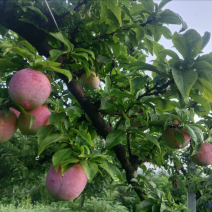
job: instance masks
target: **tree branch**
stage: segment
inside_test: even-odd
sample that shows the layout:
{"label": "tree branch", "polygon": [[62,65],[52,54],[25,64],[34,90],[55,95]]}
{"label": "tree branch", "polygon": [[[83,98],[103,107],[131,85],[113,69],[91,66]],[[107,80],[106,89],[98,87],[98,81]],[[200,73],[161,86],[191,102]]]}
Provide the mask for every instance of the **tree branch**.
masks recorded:
{"label": "tree branch", "polygon": [[[165,92],[164,89],[165,89],[171,84],[175,81],[174,80],[170,80],[162,86],[161,87],[157,87],[157,84],[152,88],[148,90],[143,94],[138,97],[135,102],[139,101],[142,98],[146,96],[154,95],[158,95],[163,93]],[[122,115],[122,118],[117,122],[115,130],[116,128],[117,130],[119,126],[122,121],[123,121],[124,117]],[[129,111],[134,105],[133,103],[126,111],[125,113],[127,114]],[[158,90],[156,92],[150,93],[154,90]]]}
{"label": "tree branch", "polygon": [[77,11],[79,7],[80,7],[88,2],[88,0],[84,0],[84,1],[80,3],[79,1],[78,5],[74,8],[74,11]]}
{"label": "tree branch", "polygon": [[[13,30],[24,38],[34,46],[38,51],[40,55],[44,55],[45,57],[49,57],[49,52],[52,48],[46,40],[47,34],[43,31],[35,27],[34,25],[19,21],[16,21],[17,11],[10,11],[4,12],[0,14],[0,23],[7,28]],[[77,100],[83,109],[87,114],[91,118],[92,124],[96,129],[97,133],[105,139],[111,131],[110,127],[106,124],[104,120],[100,115],[98,109],[95,105],[91,103],[89,98],[84,96],[85,93],[83,89],[79,84],[75,75],[72,73],[73,77],[72,81],[68,84],[68,79],[65,75],[59,74],[58,75],[64,82],[67,86],[69,90],[74,96]],[[126,177],[128,183],[133,185],[135,191],[141,200],[141,201],[145,199],[145,197],[139,187],[139,184],[130,182],[134,175],[134,172],[137,170],[139,163],[132,165],[127,157],[126,150],[122,144],[119,144],[115,146],[114,145],[113,149],[117,158],[121,164],[123,169],[126,171]],[[58,57],[58,62],[63,63],[62,57]]]}

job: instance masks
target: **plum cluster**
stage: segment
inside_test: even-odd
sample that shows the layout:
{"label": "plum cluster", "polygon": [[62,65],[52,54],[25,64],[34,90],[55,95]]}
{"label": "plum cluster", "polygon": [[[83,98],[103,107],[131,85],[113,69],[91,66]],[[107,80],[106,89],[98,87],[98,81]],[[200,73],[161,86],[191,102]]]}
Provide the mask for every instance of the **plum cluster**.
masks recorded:
{"label": "plum cluster", "polygon": [[[23,135],[35,135],[41,126],[49,124],[49,117],[51,113],[46,105],[43,105],[49,96],[51,91],[51,86],[49,81],[45,74],[37,70],[29,68],[27,68],[19,71],[12,77],[9,86],[9,95],[14,104],[18,105],[24,108],[27,112],[29,114],[35,117],[32,127],[30,129],[30,119],[24,114],[11,107],[10,108],[10,114],[6,117],[3,110],[0,111],[0,142],[4,142],[9,140],[13,135],[18,127]],[[46,183],[47,190],[51,193],[54,198],[58,200],[70,200],[74,199],[79,196],[84,189],[86,185],[87,181],[87,177],[83,168],[78,162],[70,168],[65,172],[64,176],[62,176],[61,167],[59,167],[57,173],[54,166],[51,166],[47,174]],[[82,75],[80,80],[82,84],[88,84],[94,89],[98,87],[100,82],[99,78],[96,76],[95,72],[91,72],[91,76],[87,78],[86,73]]]}
{"label": "plum cluster", "polygon": [[19,71],[11,78],[9,85],[9,95],[14,104],[18,105],[22,107],[26,110],[28,114],[33,115],[35,119],[32,127],[30,129],[30,119],[23,113],[21,113],[13,108],[10,108],[10,113],[6,118],[4,111],[0,111],[0,142],[4,142],[10,139],[13,135],[17,128],[19,128],[23,135],[35,135],[40,127],[49,123],[48,120],[51,113],[46,105],[43,105],[49,96],[50,95],[51,87],[50,83],[47,77],[41,72],[34,69],[27,68]]}
{"label": "plum cluster", "polygon": [[[191,139],[191,137],[186,131],[186,129],[181,129],[175,128],[175,130],[181,133],[184,137],[184,144],[182,144],[178,141],[176,136],[170,126],[167,129],[163,131],[163,137],[166,144],[168,146],[173,149],[180,149],[188,145]],[[200,166],[206,166],[212,164],[212,145],[208,143],[201,143],[201,147],[199,152],[191,156],[191,160],[196,164]],[[179,126],[179,123],[176,119],[173,123],[173,125]]]}

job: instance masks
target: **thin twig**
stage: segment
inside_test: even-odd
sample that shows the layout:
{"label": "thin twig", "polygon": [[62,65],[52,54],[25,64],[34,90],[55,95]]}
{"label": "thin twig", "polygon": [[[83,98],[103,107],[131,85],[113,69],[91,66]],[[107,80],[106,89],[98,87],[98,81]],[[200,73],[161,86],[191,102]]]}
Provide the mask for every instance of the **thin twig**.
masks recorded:
{"label": "thin twig", "polygon": [[[116,32],[107,33],[109,34],[106,33],[100,36],[97,36],[93,38],[93,40],[97,40],[108,36],[113,35],[117,32],[115,31]],[[150,20],[142,24],[139,25],[143,27],[150,23],[154,22],[154,20]],[[126,31],[130,29],[131,28],[125,28],[121,30]],[[82,42],[78,42],[77,44],[81,44],[85,42],[83,40]]]}
{"label": "thin twig", "polygon": [[[147,91],[142,95],[141,95],[137,98],[135,102],[139,101],[142,98],[146,96],[156,95],[164,93],[165,92],[164,88],[165,89],[171,84],[175,81],[174,80],[170,80],[162,86],[161,87],[157,87],[157,84],[152,88]],[[124,117],[122,115],[122,118],[118,121],[115,129],[118,129],[119,126],[122,121],[123,121]],[[129,111],[134,105],[134,102],[126,111],[125,113],[127,114]],[[150,93],[154,90],[158,90],[156,92]]]}
{"label": "thin twig", "polygon": [[[73,11],[75,11],[81,6],[84,4],[86,4],[88,0],[83,1],[82,3],[80,3],[75,7],[74,7]],[[59,18],[56,20],[60,20],[70,14],[70,11],[67,12],[57,17]]]}
{"label": "thin twig", "polygon": [[50,13],[55,24],[57,28],[58,32],[60,31],[56,21],[52,12],[48,4],[47,0],[44,0]]}

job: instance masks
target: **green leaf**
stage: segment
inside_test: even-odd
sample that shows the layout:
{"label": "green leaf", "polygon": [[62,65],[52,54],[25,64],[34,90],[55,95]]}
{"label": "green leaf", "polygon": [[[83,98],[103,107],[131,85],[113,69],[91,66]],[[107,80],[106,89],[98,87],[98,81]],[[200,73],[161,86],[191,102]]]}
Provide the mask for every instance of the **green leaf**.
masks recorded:
{"label": "green leaf", "polygon": [[46,20],[47,23],[48,19],[44,14],[43,14],[39,8],[31,6],[28,6],[26,7],[36,12],[43,18]]}
{"label": "green leaf", "polygon": [[107,171],[110,176],[111,176],[113,180],[117,182],[121,180],[122,180],[122,175],[119,169],[115,166],[111,164],[99,164],[100,167]]}
{"label": "green leaf", "polygon": [[10,72],[15,70],[13,69],[18,69],[22,66],[19,64],[17,64],[10,61],[6,59],[2,58],[0,58],[0,71],[4,73],[5,72]]}
{"label": "green leaf", "polygon": [[[212,92],[211,92],[205,87],[203,87],[203,94],[204,98],[211,102],[212,104]],[[209,83],[207,81],[204,82]],[[212,85],[211,84],[211,86],[212,86]]]}
{"label": "green leaf", "polygon": [[64,174],[63,170],[67,170],[68,167],[72,167],[75,163],[79,162],[79,159],[75,157],[71,156],[70,157],[61,161],[60,164],[62,168],[62,174]]}
{"label": "green leaf", "polygon": [[108,92],[111,86],[111,81],[109,76],[106,76],[105,81],[105,92]]}
{"label": "green leaf", "polygon": [[212,84],[206,80],[202,78],[199,77],[198,80],[202,86],[203,88],[203,94],[204,98],[211,102],[212,104]]}
{"label": "green leaf", "polygon": [[[200,77],[204,78],[206,78],[202,76],[204,75],[208,75],[211,76],[212,66],[211,64],[206,61],[198,61],[194,63],[192,67],[192,68],[197,69],[200,76]],[[212,77],[210,77],[211,78],[212,80]],[[209,71],[210,69],[210,73]]]}
{"label": "green leaf", "polygon": [[201,143],[197,145],[196,145],[193,151],[192,152],[191,156],[192,156],[199,152],[201,148]]}
{"label": "green leaf", "polygon": [[174,129],[172,129],[174,133],[174,135],[179,143],[183,145],[184,145],[185,141],[185,138],[182,134],[182,133]]}
{"label": "green leaf", "polygon": [[71,55],[74,56],[82,57],[86,59],[87,61],[88,59],[88,54],[86,53],[78,53],[72,52]]}
{"label": "green leaf", "polygon": [[182,29],[181,27],[180,32],[182,32],[186,30],[187,28],[188,30],[188,26],[186,22],[184,21],[183,20],[181,16],[179,14],[175,13],[176,17],[179,17],[177,18],[181,21],[182,25]]}
{"label": "green leaf", "polygon": [[131,84],[134,90],[135,89],[141,88],[142,85],[143,87],[144,83],[146,83],[147,78],[142,76],[138,77],[137,77],[132,80],[131,79]]}
{"label": "green leaf", "polygon": [[38,139],[38,147],[42,141],[54,130],[54,125],[45,125],[41,127],[40,127],[36,135],[37,135]]}
{"label": "green leaf", "polygon": [[81,108],[80,108],[76,106],[71,106],[67,108],[66,107],[66,111],[69,117],[69,118],[73,118],[74,114],[75,115],[79,117],[81,117],[82,113],[82,112]]}
{"label": "green leaf", "polygon": [[66,115],[65,112],[61,112],[63,113],[52,113],[49,117],[49,122],[55,126],[56,128],[60,130],[61,128],[61,124],[64,123]]}
{"label": "green leaf", "polygon": [[166,204],[165,206],[165,203],[161,203],[160,212],[167,212],[165,211],[169,210],[169,208]]}
{"label": "green leaf", "polygon": [[126,135],[124,131],[122,130],[113,130],[113,131],[109,133],[106,139],[106,148],[109,149],[110,149],[114,146],[118,144],[124,140],[126,140]]}
{"label": "green leaf", "polygon": [[203,36],[202,39],[202,43],[201,52],[209,42],[211,37],[211,33],[206,31]]}
{"label": "green leaf", "polygon": [[117,104],[118,111],[120,111],[125,119],[126,119],[129,124],[130,122],[130,120],[128,116],[126,115],[125,110],[123,106],[124,105],[119,104],[118,106]]}
{"label": "green leaf", "polygon": [[47,67],[43,67],[42,69],[50,71],[52,71],[60,73],[68,77],[68,81],[69,83],[72,79],[72,75],[70,71],[69,70],[57,68],[52,66],[51,67],[45,66]]}
{"label": "green leaf", "polygon": [[85,157],[93,159],[96,158],[106,158],[109,156],[107,155],[106,155],[98,153],[93,153],[88,155]]}
{"label": "green leaf", "polygon": [[80,165],[82,165],[82,167],[83,167],[88,179],[88,181],[91,181],[94,177],[96,174],[98,170],[98,166],[96,162],[88,160],[82,160],[84,161],[80,161]]}
{"label": "green leaf", "polygon": [[130,8],[130,12],[132,16],[141,14],[142,12],[146,11],[146,10],[143,4],[136,4],[134,5]]}
{"label": "green leaf", "polygon": [[188,70],[182,69],[173,68],[172,70],[172,74],[175,82],[185,101],[187,101],[187,100],[189,96],[190,91],[192,87],[196,81],[198,77],[198,76],[197,72],[192,69],[186,69]]}
{"label": "green leaf", "polygon": [[2,42],[4,43],[0,43],[0,48],[4,49],[8,48],[12,48],[14,46],[11,44],[6,43]]}
{"label": "green leaf", "polygon": [[167,99],[163,99],[159,97],[149,97],[151,98],[147,98],[143,99],[143,102],[151,102],[155,104],[155,108],[156,107],[163,111],[169,111],[174,109],[178,106],[176,102],[174,101],[169,100]]}
{"label": "green leaf", "polygon": [[75,46],[71,43],[70,42],[66,36],[60,32],[52,33],[50,32],[51,35],[63,43],[67,46],[68,51],[72,51],[74,47]]}
{"label": "green leaf", "polygon": [[204,115],[207,115],[211,109],[211,107],[207,100],[202,96],[200,95],[194,94],[192,94],[190,95],[193,100],[198,103],[199,103],[204,107],[205,111]]}
{"label": "green leaf", "polygon": [[68,141],[68,138],[60,134],[56,133],[52,134],[46,137],[44,140],[39,143],[38,150],[38,155],[40,155],[47,147],[53,143],[57,142],[61,142]]}
{"label": "green leaf", "polygon": [[89,145],[93,147],[94,145],[91,139],[90,133],[85,130],[77,130],[73,128],[71,128],[70,131],[73,132],[74,132],[81,136],[84,140],[88,142]]}
{"label": "green leaf", "polygon": [[160,145],[157,139],[153,136],[149,134],[145,133],[143,133],[139,131],[138,134],[138,136],[141,135],[146,138],[150,141],[157,146],[161,153],[161,151]]}
{"label": "green leaf", "polygon": [[102,3],[106,5],[108,9],[110,9],[113,13],[117,19],[121,27],[122,23],[121,13],[121,9],[116,3],[116,1],[109,1],[105,0],[107,1],[102,1]]}
{"label": "green leaf", "polygon": [[95,59],[95,57],[94,53],[90,50],[82,48],[74,48],[74,51],[81,52],[85,52],[91,55],[92,58]]}
{"label": "green leaf", "polygon": [[186,39],[183,35],[179,34],[176,32],[175,32],[172,37],[172,41],[174,45],[174,46],[184,58],[186,58],[188,54],[188,50],[189,52],[187,45]]}
{"label": "green leaf", "polygon": [[36,54],[37,54],[37,51],[28,41],[24,40],[17,43],[20,44],[26,47],[31,53]]}
{"label": "green leaf", "polygon": [[33,66],[33,67],[38,68],[44,67],[42,68],[51,67],[60,67],[61,65],[61,63],[50,61],[42,61],[40,62],[36,62]]}
{"label": "green leaf", "polygon": [[179,56],[177,55],[178,54],[173,51],[168,49],[165,49],[159,52],[160,53],[161,53],[169,56],[176,60],[180,60]]}
{"label": "green leaf", "polygon": [[187,58],[192,58],[192,59],[196,57],[200,52],[202,47],[202,38],[200,34],[195,30],[194,29],[190,29],[188,30],[184,33],[184,37],[185,37],[188,49],[188,53]]}
{"label": "green leaf", "polygon": [[[206,70],[202,69],[203,70],[197,70],[198,72],[199,78],[203,79],[210,83],[211,85],[212,83],[212,77],[211,73],[212,73],[210,69],[210,65],[208,68],[208,70],[204,69]],[[206,62],[203,64],[206,65],[205,63],[208,63]],[[200,61],[203,62],[205,61]],[[204,87],[204,84],[203,85]]]}
{"label": "green leaf", "polygon": [[139,42],[144,38],[145,32],[145,31],[143,27],[138,27],[136,33],[136,37],[138,42]]}
{"label": "green leaf", "polygon": [[195,132],[193,130],[189,125],[185,125],[186,131],[191,137],[194,141],[197,141],[197,137]]}
{"label": "green leaf", "polygon": [[192,59],[194,58],[200,53],[202,45],[202,39],[200,35],[196,30],[192,29],[188,30],[183,34],[183,35],[176,32],[174,34],[172,40],[176,49],[181,53],[185,60],[186,59]]}
{"label": "green leaf", "polygon": [[72,150],[69,148],[64,148],[66,149],[62,149],[58,151],[53,155],[52,160],[54,166],[56,171],[57,171],[59,166],[60,162],[66,159],[70,158],[70,157],[72,154]]}
{"label": "green leaf", "polygon": [[131,70],[135,69],[138,70],[136,69],[143,70],[147,70],[155,72],[159,74],[162,72],[154,66],[143,62],[141,61],[136,61],[131,63],[130,63],[128,67],[130,71]]}
{"label": "green leaf", "polygon": [[58,60],[57,59],[60,55],[68,53],[66,52],[68,51],[64,51],[57,49],[53,49],[49,51],[49,53],[51,57],[52,61]]}
{"label": "green leaf", "polygon": [[156,58],[163,63],[165,58],[165,55],[161,53],[160,53],[164,48],[164,46],[163,46],[158,43],[154,41],[153,44],[153,50],[154,54],[158,57]]}
{"label": "green leaf", "polygon": [[158,22],[166,23],[167,24],[179,24],[180,26],[181,22],[180,19],[175,15],[177,14],[172,11],[168,9],[167,9],[165,10],[161,13],[159,19],[158,17]]}
{"label": "green leaf", "polygon": [[147,0],[149,1],[145,0],[139,0],[147,11],[151,13],[154,12],[154,1],[152,0]]}
{"label": "green leaf", "polygon": [[198,127],[193,125],[189,125],[190,128],[192,129],[196,136],[196,139],[194,140],[196,143],[197,144],[204,141],[204,138],[203,133],[199,127],[198,129]]}
{"label": "green leaf", "polygon": [[98,55],[96,59],[98,63],[110,63],[111,61],[111,59],[107,57],[102,55]]}
{"label": "green leaf", "polygon": [[117,57],[122,53],[121,51],[121,47],[120,43],[110,43],[110,45],[112,48],[114,56]]}
{"label": "green leaf", "polygon": [[201,132],[202,130],[205,134],[209,133],[207,131],[207,127],[197,123],[193,124],[191,124],[188,126],[193,126],[199,128]]}
{"label": "green leaf", "polygon": [[5,49],[3,56],[4,55],[5,55],[9,52],[13,52],[18,54],[30,62],[34,62],[35,58],[35,55],[18,47],[12,46],[14,47],[12,47]]}
{"label": "green leaf", "polygon": [[159,32],[163,34],[163,36],[167,39],[172,39],[172,33],[170,29],[164,26],[156,26],[158,25],[154,26],[158,31],[159,29]]}
{"label": "green leaf", "polygon": [[104,98],[102,98],[101,101],[101,105],[100,109],[102,110],[106,110],[109,109],[114,106],[114,102],[112,100],[108,100]]}
{"label": "green leaf", "polygon": [[162,9],[165,5],[171,1],[173,0],[162,0],[159,5],[159,9]]}
{"label": "green leaf", "polygon": [[147,212],[151,210],[153,205],[154,205],[154,202],[153,202],[149,200],[143,200],[138,206],[139,211],[143,212]]}

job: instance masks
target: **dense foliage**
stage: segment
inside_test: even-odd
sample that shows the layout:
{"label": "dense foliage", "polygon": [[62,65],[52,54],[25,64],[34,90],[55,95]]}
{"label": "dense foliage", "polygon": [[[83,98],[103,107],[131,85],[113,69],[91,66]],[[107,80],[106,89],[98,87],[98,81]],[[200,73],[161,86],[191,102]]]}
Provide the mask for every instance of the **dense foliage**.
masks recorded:
{"label": "dense foliage", "polygon": [[[46,103],[52,113],[49,118],[50,124],[40,128],[36,136],[23,136],[18,130],[9,142],[1,143],[0,154],[1,161],[0,178],[1,198],[9,197],[13,194],[21,198],[28,195],[23,188],[28,192],[33,189],[33,201],[42,200],[42,195],[47,195],[44,186],[46,173],[52,162],[57,169],[60,164],[63,173],[75,163],[79,163],[83,166],[89,182],[78,200],[82,206],[85,198],[98,198],[113,181],[114,186],[124,185],[132,194],[138,197],[133,199],[139,211],[181,211],[186,209],[182,201],[174,201],[169,192],[162,192],[157,187],[145,174],[137,175],[138,166],[146,173],[147,169],[144,163],[149,162],[158,167],[163,167],[169,174],[174,187],[183,187],[183,181],[187,180],[189,190],[207,194],[199,200],[203,207],[209,206],[211,200],[210,193],[210,177],[205,180],[207,185],[203,190],[199,184],[202,172],[210,176],[211,168],[197,168],[196,173],[190,170],[184,165],[190,154],[198,153],[202,142],[211,142],[211,130],[212,74],[212,53],[204,55],[203,51],[210,38],[210,33],[206,31],[203,36],[193,29],[189,29],[179,14],[163,7],[171,0],[163,0],[159,3],[155,3],[151,0],[117,0],[94,1],[86,0],[32,1],[28,0],[12,1],[2,0],[0,4],[0,99],[1,107],[8,115],[9,107],[13,107],[28,116],[32,125],[34,119],[19,105],[15,105],[11,100],[8,93],[8,85],[11,78],[18,70],[29,67],[44,72],[51,83],[51,94]],[[167,146],[164,140],[163,131],[168,127],[172,129],[177,140],[180,144],[184,144],[184,138],[180,130],[185,128],[191,139],[189,148],[181,150],[174,150]],[[79,80],[81,75],[85,73],[89,76],[91,71],[95,72],[101,80],[100,88],[94,89],[88,85],[82,85]],[[159,44],[161,36],[173,41],[174,50],[167,49]],[[166,24],[176,24],[181,25],[180,32],[171,33]],[[149,54],[156,56],[152,64],[145,63]],[[194,115],[200,116],[201,120],[195,123]],[[180,124],[173,127],[174,119]],[[151,71],[151,75],[145,71]]]}

